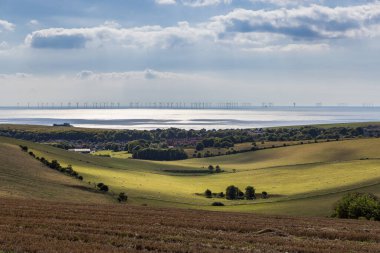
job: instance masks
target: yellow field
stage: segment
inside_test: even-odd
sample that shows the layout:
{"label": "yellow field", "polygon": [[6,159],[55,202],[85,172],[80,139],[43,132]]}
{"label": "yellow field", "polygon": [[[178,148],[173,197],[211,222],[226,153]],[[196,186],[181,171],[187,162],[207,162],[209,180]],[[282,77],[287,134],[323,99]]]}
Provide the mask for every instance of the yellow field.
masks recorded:
{"label": "yellow field", "polygon": [[[170,206],[233,211],[260,212],[278,214],[285,212],[289,214],[314,215],[328,215],[331,209],[331,205],[345,192],[349,190],[369,191],[380,194],[380,148],[380,139],[366,139],[299,145],[217,157],[167,162],[147,161],[104,157],[73,153],[49,146],[4,138],[0,138],[1,142],[26,145],[38,156],[43,156],[49,160],[56,159],[63,165],[71,164],[84,178],[85,182],[95,183],[102,182],[110,186],[111,191],[117,193],[123,191],[129,194],[129,202],[133,204],[145,204],[157,206]],[[265,200],[261,199],[253,201],[244,200],[230,201],[223,199],[208,199],[195,194],[210,189],[214,192],[221,192],[232,183],[243,190],[248,185],[252,185],[256,188],[257,192],[266,191],[277,196]],[[208,164],[219,165],[226,171],[219,174],[173,173],[169,170],[207,170]],[[226,207],[210,207],[213,201],[222,201]]]}
{"label": "yellow field", "polygon": [[124,158],[124,159],[128,158],[132,158],[132,154],[131,154],[126,151],[121,151],[117,152],[110,150],[99,150],[101,151],[97,151],[93,153],[90,153],[95,156],[102,156],[106,157],[108,156],[112,158]]}

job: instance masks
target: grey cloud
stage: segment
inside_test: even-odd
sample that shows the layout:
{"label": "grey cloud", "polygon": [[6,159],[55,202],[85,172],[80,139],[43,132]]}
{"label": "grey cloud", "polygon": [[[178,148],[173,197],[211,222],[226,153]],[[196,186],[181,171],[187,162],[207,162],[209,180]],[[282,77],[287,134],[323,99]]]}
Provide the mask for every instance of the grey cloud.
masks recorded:
{"label": "grey cloud", "polygon": [[361,35],[373,35],[378,33],[377,29],[380,24],[380,3],[372,3],[367,5],[344,7],[337,7],[333,8],[319,5],[313,5],[306,7],[293,8],[289,9],[283,8],[272,10],[256,10],[237,9],[223,16],[214,17],[214,26],[219,27],[225,32],[230,33],[249,33],[253,32],[279,34],[295,39],[315,40],[353,37]]}
{"label": "grey cloud", "polygon": [[80,72],[76,75],[78,79],[87,79],[94,75],[94,72],[86,70],[84,70]]}
{"label": "grey cloud", "polygon": [[86,44],[87,40],[87,39],[84,35],[78,34],[64,35],[46,36],[42,36],[38,34],[35,34],[35,35],[31,41],[31,47],[36,48],[48,48],[65,49],[80,48],[84,48]]}
{"label": "grey cloud", "polygon": [[168,27],[154,26],[148,26],[128,28],[123,28],[111,27],[104,25],[98,27],[65,29],[61,28],[53,28],[36,31],[28,35],[25,40],[26,44],[33,48],[68,49],[73,49],[77,48],[111,46],[113,45],[125,47],[140,48],[159,48],[164,49],[194,44],[202,38],[212,35],[211,31],[197,27],[190,27],[187,22],[179,22],[177,26]]}
{"label": "grey cloud", "polygon": [[198,45],[204,48],[207,43],[214,45],[232,45],[236,48],[245,49],[255,47],[266,47],[271,46],[275,48],[280,45],[293,44],[298,41],[308,41],[308,43],[329,43],[336,39],[379,36],[380,32],[380,3],[376,2],[363,5],[343,7],[330,7],[318,5],[313,5],[295,8],[280,8],[272,10],[258,10],[236,9],[227,14],[213,17],[207,22],[191,25],[186,22],[180,22],[175,26],[164,27],[158,26],[147,26],[127,28],[105,25],[89,28],[75,28],[71,29],[53,28],[36,31],[28,35],[25,40],[26,44],[33,48],[72,49],[91,47],[93,48],[111,46],[126,48],[144,48],[167,49]]}

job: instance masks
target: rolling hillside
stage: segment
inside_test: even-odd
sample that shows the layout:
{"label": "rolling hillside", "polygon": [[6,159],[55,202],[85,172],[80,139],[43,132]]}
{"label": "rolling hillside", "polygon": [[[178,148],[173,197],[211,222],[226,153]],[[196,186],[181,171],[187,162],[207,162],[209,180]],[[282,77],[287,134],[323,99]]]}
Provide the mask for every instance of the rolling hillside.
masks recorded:
{"label": "rolling hillside", "polygon": [[[56,159],[64,165],[72,164],[74,169],[84,176],[84,182],[102,182],[110,186],[111,190],[115,192],[127,192],[129,196],[129,203],[137,205],[144,204],[156,206],[195,208],[199,209],[256,212],[275,214],[308,215],[328,216],[335,201],[348,191],[365,191],[380,194],[380,149],[374,148],[380,146],[380,139],[363,139],[292,146],[218,157],[170,162],[158,162],[129,159],[111,158],[72,153],[64,150],[44,145],[11,139],[1,138],[2,142],[16,145],[20,144],[27,145],[33,152],[50,160]],[[248,185],[253,185],[258,193],[265,191],[274,196],[268,199],[230,201],[223,199],[208,199],[195,193],[202,193],[207,189],[211,189],[214,193],[224,191],[231,183],[243,189]],[[169,171],[193,171],[206,170],[209,164],[219,164],[226,172],[218,174],[192,173],[173,173]],[[221,207],[211,207],[213,201],[221,201],[227,206]]]}
{"label": "rolling hillside", "polygon": [[82,202],[91,203],[111,203],[113,200],[105,195],[99,194],[89,190],[87,185],[75,179],[68,177],[50,169],[33,159],[27,154],[21,151],[18,146],[0,142],[0,197],[30,199],[40,199],[60,201]]}

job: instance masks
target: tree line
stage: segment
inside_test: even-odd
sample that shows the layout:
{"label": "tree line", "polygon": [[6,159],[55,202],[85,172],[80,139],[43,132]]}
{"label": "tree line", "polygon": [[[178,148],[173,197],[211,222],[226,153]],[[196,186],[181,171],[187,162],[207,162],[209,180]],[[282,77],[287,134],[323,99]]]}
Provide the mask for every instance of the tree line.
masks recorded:
{"label": "tree line", "polygon": [[[252,186],[248,186],[246,187],[244,192],[239,189],[240,188],[233,185],[231,185],[226,188],[225,192],[221,192],[215,193],[208,189],[204,192],[204,196],[207,198],[224,198],[228,200],[240,200],[244,199],[249,200],[253,200],[257,199],[259,194],[256,193],[256,189]],[[263,191],[260,195],[260,197],[265,199],[269,198],[269,194],[265,191]]]}
{"label": "tree line", "polygon": [[[79,175],[73,168],[72,165],[67,165],[69,166],[64,167],[56,160],[49,161],[43,157],[39,157],[34,154],[35,153],[31,151],[30,152],[28,147],[27,146],[19,145],[22,151],[23,151],[27,153],[32,157],[44,164],[46,166],[57,171],[80,180],[83,181],[83,176]],[[95,185],[97,190],[106,193],[109,191],[109,186],[103,183],[98,183],[96,184]],[[118,202],[126,202],[128,198],[128,197],[124,192],[120,192],[117,198]]]}
{"label": "tree line", "polygon": [[54,127],[31,128],[25,127],[14,128],[7,126],[0,126],[0,135],[3,136],[39,142],[58,143],[57,146],[67,149],[80,146],[89,148],[106,149],[117,151],[128,151],[130,142],[145,142],[145,146],[152,144],[180,147],[193,147],[199,150],[208,147],[233,147],[234,144],[246,142],[273,141],[296,141],[326,139],[335,139],[365,137],[380,137],[380,126],[376,125],[367,125],[369,126],[357,127],[345,126],[328,128],[311,126],[266,128],[247,129],[189,130],[175,128],[148,130],[121,130],[89,129]]}

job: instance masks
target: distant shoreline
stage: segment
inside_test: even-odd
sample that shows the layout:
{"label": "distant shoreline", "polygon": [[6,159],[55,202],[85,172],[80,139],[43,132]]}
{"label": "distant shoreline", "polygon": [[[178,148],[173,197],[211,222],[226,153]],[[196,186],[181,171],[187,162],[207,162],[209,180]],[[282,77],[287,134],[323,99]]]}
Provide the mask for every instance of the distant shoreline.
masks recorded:
{"label": "distant shoreline", "polygon": [[347,123],[376,122],[380,121],[380,108],[376,107],[287,107],[280,107],[245,109],[202,109],[198,110],[194,109],[105,109],[19,109],[5,108],[0,108],[0,124],[37,125],[51,126],[54,124],[62,124],[66,123],[75,127],[90,128],[113,129],[125,129],[148,130],[160,128],[165,129],[170,128],[193,129],[197,130],[202,129],[240,129],[261,128],[290,126],[311,125],[342,124]]}

